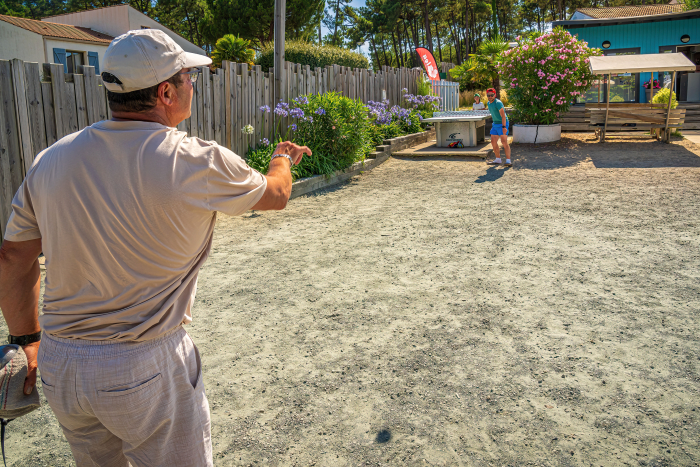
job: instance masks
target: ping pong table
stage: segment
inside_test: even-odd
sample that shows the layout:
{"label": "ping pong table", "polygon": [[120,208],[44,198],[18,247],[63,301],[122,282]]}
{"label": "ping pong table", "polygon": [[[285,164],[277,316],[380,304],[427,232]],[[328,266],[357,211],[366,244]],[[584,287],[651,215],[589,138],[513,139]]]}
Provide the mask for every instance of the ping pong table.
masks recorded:
{"label": "ping pong table", "polygon": [[485,141],[485,119],[492,117],[488,110],[475,110],[470,111],[435,112],[432,117],[421,121],[435,123],[436,131],[436,146],[439,148],[452,148],[475,147],[480,142]]}

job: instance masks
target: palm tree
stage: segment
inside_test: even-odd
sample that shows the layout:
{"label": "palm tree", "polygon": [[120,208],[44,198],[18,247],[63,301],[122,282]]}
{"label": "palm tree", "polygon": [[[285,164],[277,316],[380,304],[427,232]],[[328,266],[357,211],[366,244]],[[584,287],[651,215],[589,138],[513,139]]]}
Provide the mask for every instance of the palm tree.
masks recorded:
{"label": "palm tree", "polygon": [[479,46],[476,54],[471,55],[464,67],[472,76],[472,81],[479,81],[487,79],[492,82],[492,86],[497,92],[497,96],[500,96],[500,81],[497,67],[502,53],[509,49],[509,44],[498,35],[493,39],[489,39],[482,42]]}
{"label": "palm tree", "polygon": [[251,41],[236,36],[232,34],[227,34],[216,41],[215,47],[212,53],[213,66],[220,68],[224,59],[236,63],[247,63],[252,66],[255,55],[255,51],[250,48]]}

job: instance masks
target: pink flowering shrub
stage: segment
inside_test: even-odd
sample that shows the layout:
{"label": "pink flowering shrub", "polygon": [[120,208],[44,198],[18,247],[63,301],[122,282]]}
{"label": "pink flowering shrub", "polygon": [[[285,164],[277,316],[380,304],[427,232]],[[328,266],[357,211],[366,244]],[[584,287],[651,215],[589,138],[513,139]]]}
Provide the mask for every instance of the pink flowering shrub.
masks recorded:
{"label": "pink flowering shrub", "polygon": [[587,43],[576,39],[569,32],[558,27],[549,33],[540,35],[535,34],[525,38],[517,38],[519,46],[503,53],[499,68],[502,79],[508,89],[509,101],[514,108],[513,119],[514,123],[546,125],[555,123],[560,113],[567,111],[571,103],[591,87],[594,79],[589,67],[590,57],[602,55],[602,50],[588,48]]}

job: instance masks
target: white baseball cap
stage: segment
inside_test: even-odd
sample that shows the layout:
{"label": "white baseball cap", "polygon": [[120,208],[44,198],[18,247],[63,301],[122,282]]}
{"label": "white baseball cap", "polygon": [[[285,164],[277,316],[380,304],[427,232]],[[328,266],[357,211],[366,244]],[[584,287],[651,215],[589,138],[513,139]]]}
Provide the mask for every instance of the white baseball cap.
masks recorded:
{"label": "white baseball cap", "polygon": [[[103,56],[103,83],[109,91],[117,93],[126,93],[154,86],[170,78],[182,69],[186,68],[206,66],[212,63],[211,59],[207,56],[186,52],[163,31],[156,29],[131,30],[113,40]],[[111,77],[105,76],[105,72],[112,75],[122,84],[105,80],[114,81]]]}

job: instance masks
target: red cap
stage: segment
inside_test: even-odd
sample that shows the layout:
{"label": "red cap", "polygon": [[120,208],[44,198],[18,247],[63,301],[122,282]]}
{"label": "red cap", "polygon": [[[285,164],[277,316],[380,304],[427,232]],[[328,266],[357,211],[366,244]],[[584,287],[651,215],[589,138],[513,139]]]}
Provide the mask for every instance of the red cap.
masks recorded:
{"label": "red cap", "polygon": [[496,94],[496,90],[494,88],[491,88],[487,89],[486,93],[487,91],[487,93],[492,92],[495,94]]}

